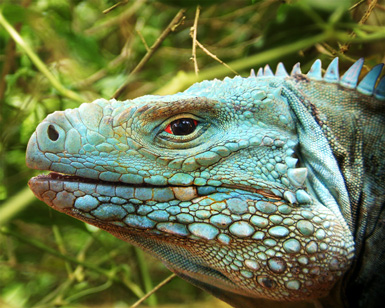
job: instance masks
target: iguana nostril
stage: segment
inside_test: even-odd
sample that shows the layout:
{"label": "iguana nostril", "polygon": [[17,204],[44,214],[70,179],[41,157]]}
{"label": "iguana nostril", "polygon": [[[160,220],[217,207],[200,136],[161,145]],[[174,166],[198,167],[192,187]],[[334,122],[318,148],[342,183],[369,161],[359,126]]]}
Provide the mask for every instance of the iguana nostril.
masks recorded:
{"label": "iguana nostril", "polygon": [[49,125],[47,130],[48,136],[50,140],[54,141],[58,140],[59,136],[59,133],[58,132],[53,125]]}

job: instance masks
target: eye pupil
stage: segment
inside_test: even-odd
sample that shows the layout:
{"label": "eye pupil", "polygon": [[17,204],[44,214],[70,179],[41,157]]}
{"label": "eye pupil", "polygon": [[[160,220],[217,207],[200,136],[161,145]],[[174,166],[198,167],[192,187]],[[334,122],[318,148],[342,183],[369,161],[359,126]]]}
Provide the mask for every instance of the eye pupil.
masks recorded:
{"label": "eye pupil", "polygon": [[196,128],[198,123],[196,120],[187,118],[182,118],[174,121],[169,124],[166,129],[166,132],[176,135],[186,135],[190,134],[194,132]]}

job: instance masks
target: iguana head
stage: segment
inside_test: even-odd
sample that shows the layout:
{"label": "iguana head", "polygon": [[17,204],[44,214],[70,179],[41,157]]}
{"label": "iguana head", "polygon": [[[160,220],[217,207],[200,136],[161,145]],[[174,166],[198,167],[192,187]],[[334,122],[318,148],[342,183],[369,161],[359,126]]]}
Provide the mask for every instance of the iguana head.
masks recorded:
{"label": "iguana head", "polygon": [[[30,168],[53,171],[47,175],[41,175],[30,180],[29,185],[37,197],[55,209],[108,231],[118,237],[141,247],[161,259],[173,272],[229,302],[236,303],[242,299],[259,297],[282,301],[300,301],[325,296],[350,265],[354,250],[352,237],[348,227],[349,213],[340,210],[342,204],[349,202],[343,177],[322,129],[299,85],[318,78],[321,73],[318,61],[308,75],[302,75],[296,65],[290,77],[279,64],[275,76],[267,66],[258,76],[200,82],[184,92],[166,96],[145,96],[133,100],[121,101],[100,99],[75,109],[55,112],[47,117],[37,128],[30,140],[27,151],[27,164]],[[338,75],[334,64],[318,82],[340,87],[344,82],[327,80]],[[359,79],[350,73],[345,80]],[[375,95],[382,95],[379,89]]]}

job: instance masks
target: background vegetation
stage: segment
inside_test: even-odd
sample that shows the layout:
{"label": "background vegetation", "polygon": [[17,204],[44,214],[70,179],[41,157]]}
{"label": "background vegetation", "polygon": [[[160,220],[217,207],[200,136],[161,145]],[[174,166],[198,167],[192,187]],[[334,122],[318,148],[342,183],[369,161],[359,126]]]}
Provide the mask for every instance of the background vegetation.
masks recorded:
{"label": "background vegetation", "polygon": [[[126,99],[152,93],[169,94],[182,90],[198,80],[240,74],[246,76],[251,69],[269,63],[273,68],[281,60],[289,68],[300,60],[305,73],[316,58],[321,58],[325,66],[335,56],[340,56],[342,72],[358,58],[366,57],[366,69],[385,60],[385,1],[313,0],[292,1],[262,0],[201,1],[155,0],[122,1],[104,0],[3,0],[0,4],[0,262],[0,307],[129,307],[151,289],[171,275],[163,265],[124,242],[50,209],[33,197],[26,185],[28,179],[37,173],[26,168],[24,161],[26,143],[38,123],[48,114],[54,111],[77,107],[82,101],[90,101],[100,97]],[[220,307],[219,303],[203,292],[176,277],[142,305],[169,307]]]}

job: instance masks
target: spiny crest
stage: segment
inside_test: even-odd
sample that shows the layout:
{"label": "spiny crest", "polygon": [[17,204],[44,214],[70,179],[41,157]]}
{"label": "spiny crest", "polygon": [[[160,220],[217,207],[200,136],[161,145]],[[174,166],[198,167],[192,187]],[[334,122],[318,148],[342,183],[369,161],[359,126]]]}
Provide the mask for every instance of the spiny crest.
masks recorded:
{"label": "spiny crest", "polygon": [[[321,60],[318,59],[314,62],[307,75],[310,79],[323,81],[331,83],[337,83],[346,88],[355,89],[359,92],[368,96],[372,95],[379,100],[385,100],[385,75],[378,81],[380,75],[384,64],[379,64],[373,67],[359,83],[358,82],[364,62],[364,58],[361,58],[352,65],[341,78],[339,74],[338,58],[335,58],[330,64],[326,70],[324,76],[322,76],[322,67]],[[257,74],[252,70],[250,77],[270,77],[274,76],[279,77],[290,77],[281,61],[277,66],[275,74],[267,64],[264,68],[259,68]],[[302,74],[300,67],[300,63],[298,63],[293,66],[290,76]]]}

